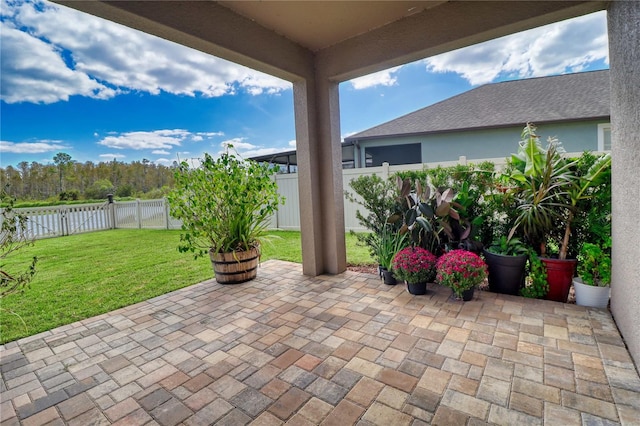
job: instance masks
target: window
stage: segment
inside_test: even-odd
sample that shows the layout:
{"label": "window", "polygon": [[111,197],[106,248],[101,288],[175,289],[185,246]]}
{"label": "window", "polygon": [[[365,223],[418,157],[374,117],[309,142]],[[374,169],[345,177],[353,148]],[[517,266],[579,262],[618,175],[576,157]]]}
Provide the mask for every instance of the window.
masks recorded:
{"label": "window", "polygon": [[372,147],[366,147],[365,151],[366,167],[372,167],[381,166],[383,162],[387,162],[391,165],[422,163],[421,146],[420,142],[414,144],[407,144]]}
{"label": "window", "polygon": [[602,124],[598,124],[598,151],[611,151],[611,123],[604,123]]}

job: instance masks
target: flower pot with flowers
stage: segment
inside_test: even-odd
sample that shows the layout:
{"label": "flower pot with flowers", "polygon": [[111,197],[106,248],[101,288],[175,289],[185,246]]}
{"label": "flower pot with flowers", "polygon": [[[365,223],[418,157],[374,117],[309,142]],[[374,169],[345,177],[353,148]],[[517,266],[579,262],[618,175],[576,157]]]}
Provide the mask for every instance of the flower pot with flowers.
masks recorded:
{"label": "flower pot with flowers", "polygon": [[473,291],[477,285],[483,282],[487,276],[487,266],[483,260],[477,254],[464,250],[453,250],[446,253],[439,258],[436,265],[436,282],[447,287],[452,288],[453,292],[457,298],[466,301],[473,299]]}
{"label": "flower pot with flowers", "polygon": [[393,259],[392,266],[395,278],[406,282],[409,293],[419,295],[426,293],[426,284],[433,281],[435,277],[435,269],[437,258],[432,253],[425,249],[417,246],[411,246],[403,249],[398,252]]}

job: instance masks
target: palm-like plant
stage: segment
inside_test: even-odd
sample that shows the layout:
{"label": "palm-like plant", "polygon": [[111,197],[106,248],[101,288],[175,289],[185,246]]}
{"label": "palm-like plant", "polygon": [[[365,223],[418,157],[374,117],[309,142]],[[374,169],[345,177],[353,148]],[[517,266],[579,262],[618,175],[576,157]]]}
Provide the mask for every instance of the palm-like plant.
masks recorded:
{"label": "palm-like plant", "polygon": [[509,236],[510,239],[517,229],[521,229],[525,236],[534,244],[539,244],[541,255],[546,255],[546,242],[553,229],[561,223],[564,230],[564,237],[560,246],[559,259],[566,259],[572,223],[577,211],[579,202],[590,197],[590,189],[601,182],[610,171],[611,159],[608,154],[599,158],[584,176],[577,176],[576,171],[576,162],[567,160],[562,157],[562,150],[559,140],[549,137],[547,148],[542,147],[533,124],[527,123],[522,133],[518,152],[511,157],[512,169],[507,178],[515,184],[513,189],[518,205],[518,215]]}

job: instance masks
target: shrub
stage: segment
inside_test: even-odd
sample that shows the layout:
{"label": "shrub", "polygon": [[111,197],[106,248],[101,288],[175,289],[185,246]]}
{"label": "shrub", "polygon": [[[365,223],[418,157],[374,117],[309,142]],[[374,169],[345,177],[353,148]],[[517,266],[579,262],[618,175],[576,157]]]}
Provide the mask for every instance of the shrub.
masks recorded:
{"label": "shrub", "polygon": [[378,254],[380,243],[383,237],[383,231],[387,226],[386,221],[392,211],[394,204],[394,184],[389,180],[384,180],[376,175],[362,175],[355,179],[351,180],[349,184],[354,192],[344,191],[346,199],[363,207],[366,209],[366,215],[358,209],[355,214],[359,224],[363,227],[372,232],[361,234],[355,234],[359,243],[367,247],[372,257],[376,257],[380,261]]}
{"label": "shrub", "polygon": [[[0,201],[3,206],[0,216],[0,262],[11,254],[16,252],[25,247],[33,245],[34,241],[30,236],[27,224],[28,217],[13,211],[14,199],[8,195],[4,189],[0,193]],[[24,270],[17,271],[7,269],[4,263],[0,263],[0,294],[0,298],[23,290],[30,282],[35,274],[36,270],[37,257],[33,257]]]}
{"label": "shrub", "polygon": [[530,248],[529,251],[529,256],[527,264],[527,276],[525,280],[525,286],[520,291],[521,296],[529,298],[537,298],[539,299],[545,297],[549,290],[549,285],[547,279],[547,273],[545,265],[539,258],[534,249]]}

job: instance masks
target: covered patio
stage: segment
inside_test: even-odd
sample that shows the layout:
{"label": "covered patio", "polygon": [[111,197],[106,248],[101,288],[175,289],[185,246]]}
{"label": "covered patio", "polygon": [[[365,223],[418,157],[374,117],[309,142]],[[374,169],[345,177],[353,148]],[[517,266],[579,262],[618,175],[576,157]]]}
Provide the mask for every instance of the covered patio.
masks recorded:
{"label": "covered patio", "polygon": [[607,10],[611,93],[612,159],[612,277],[611,310],[635,363],[640,362],[640,329],[636,306],[640,306],[640,262],[640,247],[635,240],[640,182],[640,145],[637,138],[637,123],[640,117],[640,2],[584,0],[566,1],[330,1],[83,1],[55,0],[62,4],[155,35],[293,82],[303,263],[304,275],[338,274],[346,270],[340,117],[339,84],[350,79],[516,32],[602,10]]}
{"label": "covered patio", "polygon": [[[293,82],[299,171],[303,265],[273,261],[263,264],[256,281],[232,287],[206,282],[149,301],[2,346],[0,421],[4,424],[251,424],[468,424],[637,424],[640,417],[640,381],[632,359],[640,361],[640,330],[637,313],[640,302],[640,247],[634,240],[640,183],[637,125],[640,108],[640,24],[640,3],[627,1],[427,2],[217,2],[59,1],[64,4],[222,57]],[[338,84],[349,79],[489,39],[608,8],[610,54],[613,168],[613,273],[611,313],[569,305],[480,292],[475,300],[464,304],[449,299],[450,291],[434,286],[428,296],[410,296],[399,286],[387,287],[374,276],[347,272],[344,235]]]}
{"label": "covered patio", "polygon": [[377,276],[349,271],[337,275],[303,276],[300,264],[271,260],[262,265],[256,281],[225,286],[209,281],[106,314],[11,343],[2,348],[2,384],[0,422],[4,425],[87,424],[166,425],[248,424],[343,425],[352,424],[531,425],[548,424],[579,425],[637,424],[640,417],[640,380],[609,311],[477,291],[473,302],[452,301],[450,289],[431,285],[426,296],[410,296],[402,286],[385,286]]}

